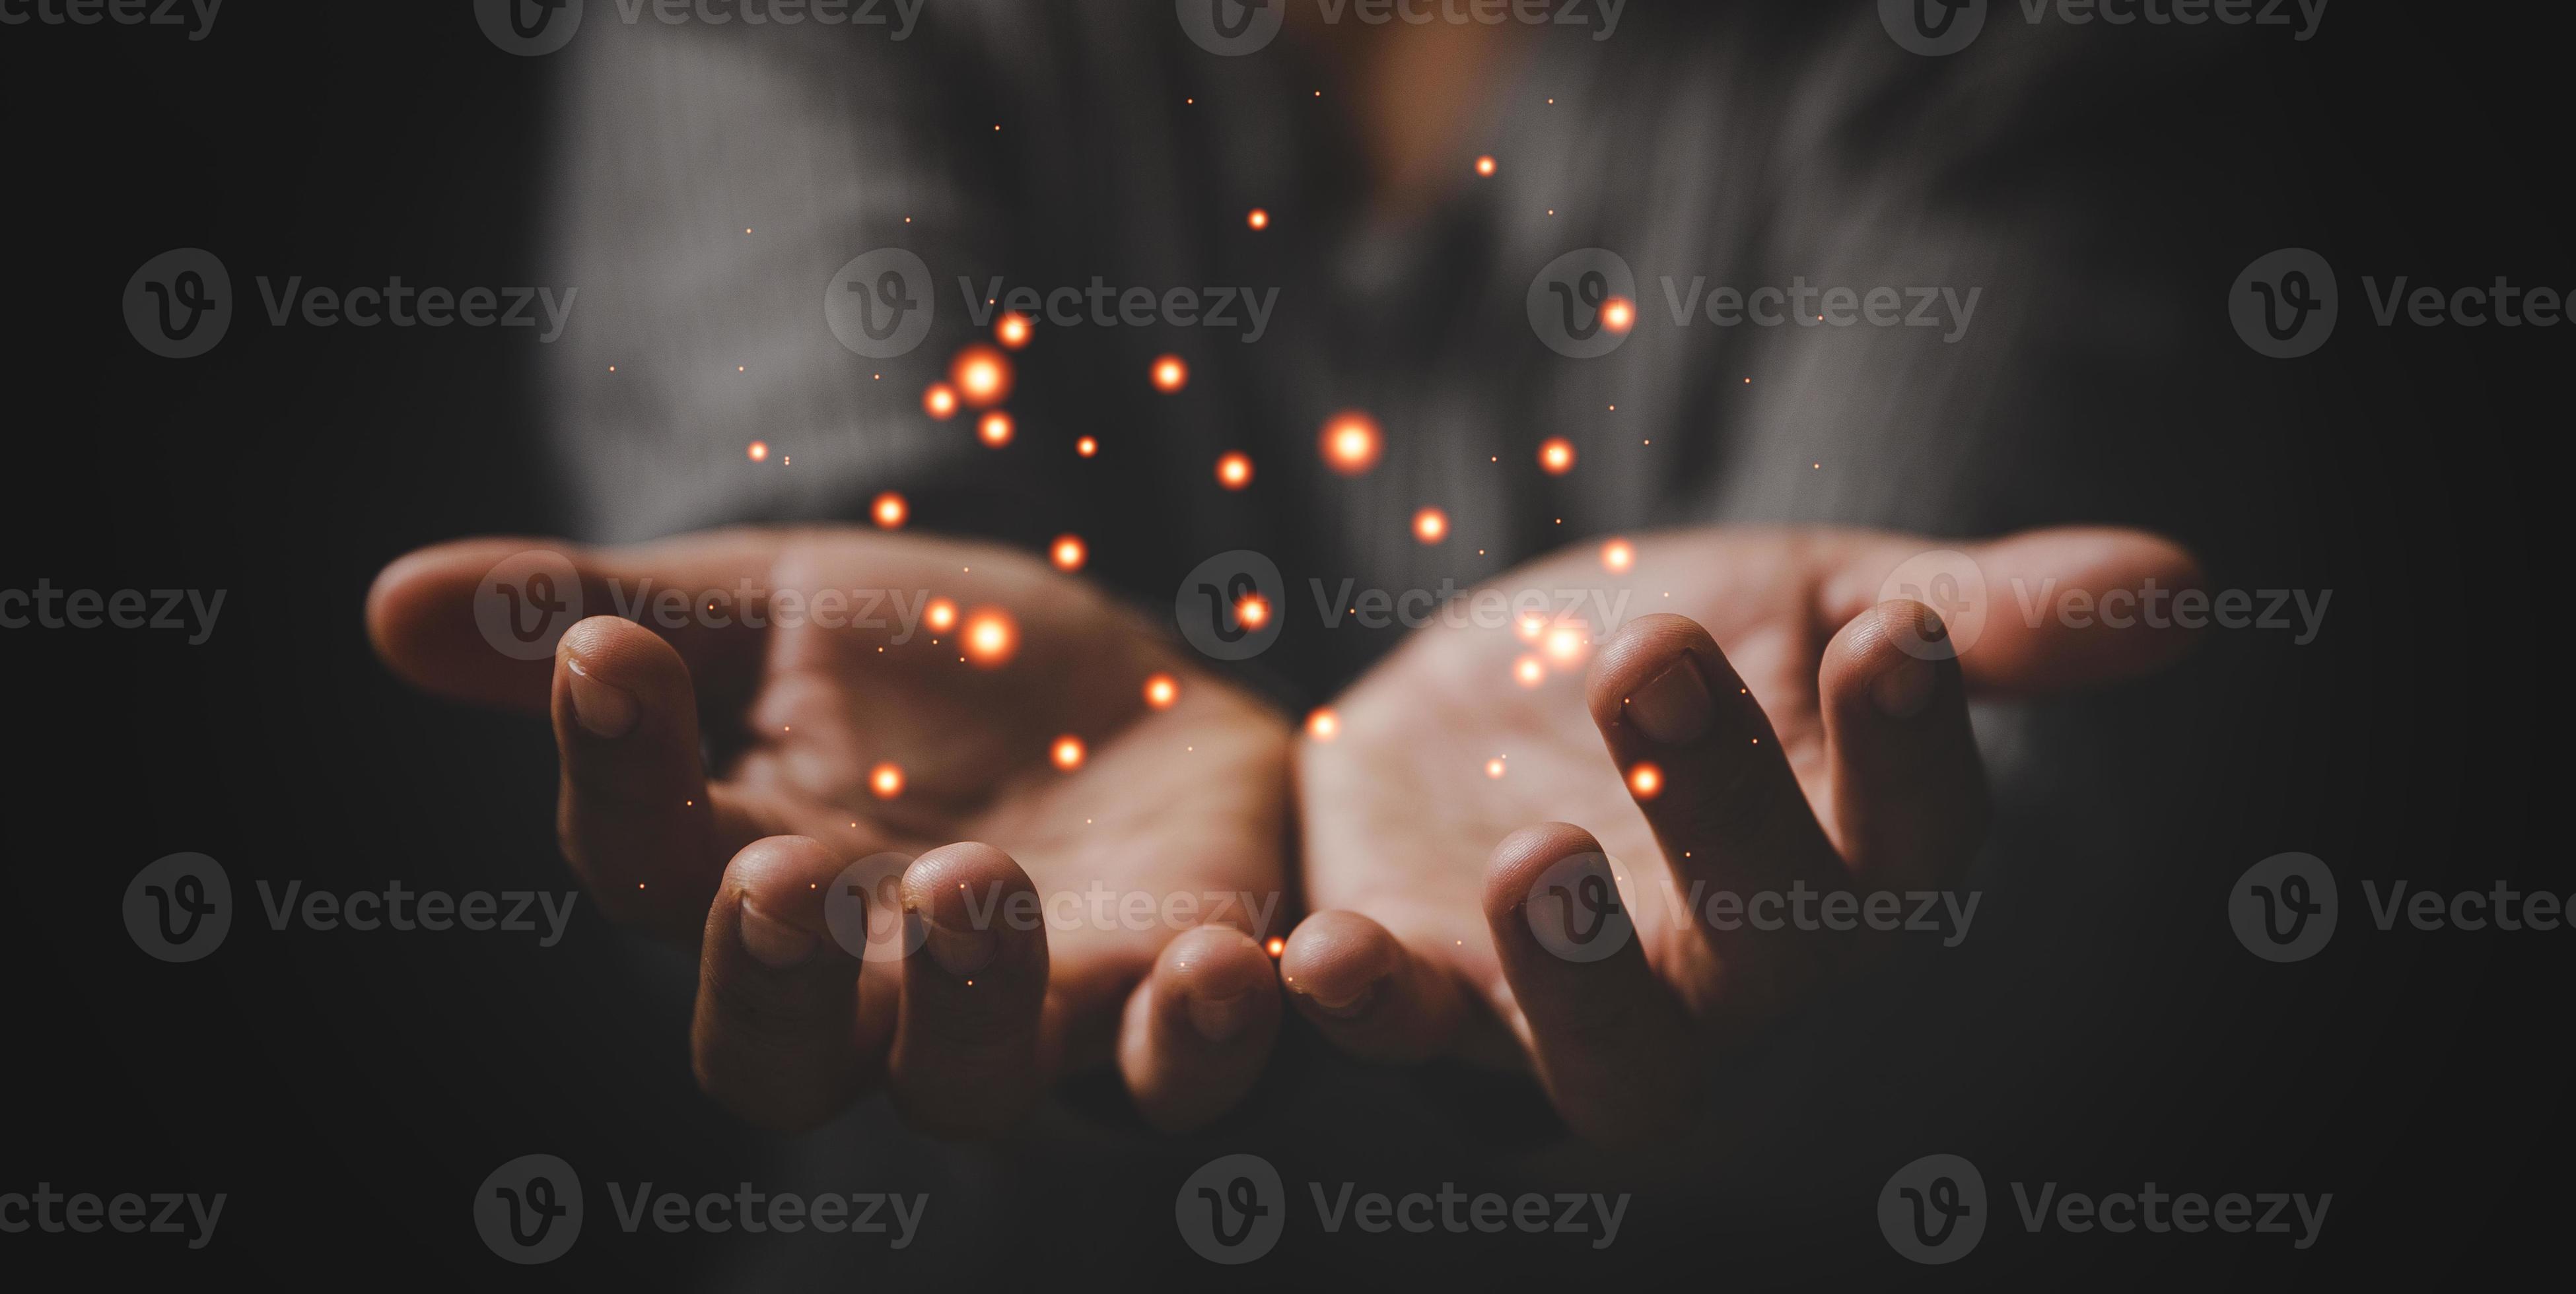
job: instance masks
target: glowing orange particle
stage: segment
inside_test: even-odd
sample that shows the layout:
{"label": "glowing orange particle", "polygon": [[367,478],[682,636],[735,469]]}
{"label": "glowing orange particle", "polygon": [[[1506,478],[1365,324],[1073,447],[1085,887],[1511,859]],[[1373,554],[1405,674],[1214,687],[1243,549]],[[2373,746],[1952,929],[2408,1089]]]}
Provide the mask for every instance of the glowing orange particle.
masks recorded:
{"label": "glowing orange particle", "polygon": [[1488,760],[1485,769],[1486,775],[1491,779],[1501,779],[1505,774],[1506,770],[1505,761],[1501,757]]}
{"label": "glowing orange particle", "polygon": [[959,619],[959,609],[953,601],[945,598],[935,598],[927,604],[924,614],[924,621],[934,633],[944,634],[954,628]]}
{"label": "glowing orange particle", "polygon": [[1423,544],[1438,544],[1448,536],[1449,522],[1444,512],[1436,508],[1423,508],[1414,515],[1412,526],[1415,536]]}
{"label": "glowing orange particle", "polygon": [[934,419],[944,420],[952,416],[959,408],[959,397],[956,389],[943,382],[934,382],[925,389],[922,399],[922,405],[925,412]]}
{"label": "glowing orange particle", "polygon": [[1624,573],[1632,569],[1635,559],[1635,551],[1631,543],[1624,539],[1614,539],[1605,543],[1601,551],[1601,561],[1605,569],[1614,573]]}
{"label": "glowing orange particle", "polygon": [[1515,680],[1525,688],[1536,688],[1546,678],[1546,666],[1540,658],[1530,655],[1522,655],[1516,659],[1513,669]]}
{"label": "glowing orange particle", "polygon": [[893,492],[883,492],[875,498],[871,510],[874,521],[880,528],[890,530],[900,528],[908,520],[908,503],[901,494]]}
{"label": "glowing orange particle", "polygon": [[1144,698],[1149,706],[1158,710],[1170,708],[1177,700],[1178,684],[1169,674],[1154,674],[1145,681],[1143,692]]}
{"label": "glowing orange particle", "polygon": [[900,794],[905,784],[904,774],[900,767],[891,762],[876,764],[869,774],[870,789],[879,799],[891,799]]}
{"label": "glowing orange particle", "polygon": [[1239,452],[1230,452],[1220,456],[1215,465],[1215,477],[1223,487],[1230,490],[1241,490],[1249,484],[1253,476],[1253,464],[1249,456]]}
{"label": "glowing orange particle", "polygon": [[1247,223],[1250,228],[1257,231],[1266,228],[1269,222],[1269,215],[1266,209],[1254,208],[1247,214]]}
{"label": "glowing orange particle", "polygon": [[973,344],[960,349],[952,362],[950,377],[963,401],[972,408],[984,408],[998,403],[1008,395],[1012,385],[1012,371],[1009,361],[1001,352],[989,346]]}
{"label": "glowing orange particle", "polygon": [[1084,436],[1077,441],[1075,446],[1077,454],[1082,457],[1089,458],[1096,455],[1098,448],[1098,443],[1094,437]]}
{"label": "glowing orange particle", "polygon": [[1060,535],[1053,543],[1050,552],[1050,560],[1058,569],[1069,572],[1078,570],[1084,565],[1087,558],[1087,547],[1081,537],[1071,534]]}
{"label": "glowing orange particle", "polygon": [[1364,412],[1346,411],[1327,421],[1320,435],[1320,448],[1325,464],[1336,472],[1350,477],[1364,474],[1376,466],[1383,455],[1383,435],[1377,423]]}
{"label": "glowing orange particle", "polygon": [[1559,437],[1545,440],[1538,449],[1538,460],[1543,469],[1551,475],[1564,475],[1576,465],[1576,450],[1569,440]]}
{"label": "glowing orange particle", "polygon": [[983,668],[999,668],[1012,658],[1019,644],[1019,632],[1015,621],[999,608],[979,608],[969,615],[965,622],[963,635],[964,651],[971,663]]}
{"label": "glowing orange particle", "polygon": [[1328,708],[1319,708],[1311,713],[1306,724],[1306,731],[1311,738],[1320,742],[1329,742],[1337,737],[1339,730],[1338,714]]}
{"label": "glowing orange particle", "polygon": [[1086,756],[1085,744],[1077,737],[1066,735],[1058,738],[1051,748],[1051,758],[1056,767],[1065,771],[1073,771],[1082,765]]}
{"label": "glowing orange particle", "polygon": [[978,438],[990,447],[999,448],[1008,445],[1015,435],[1015,423],[1007,411],[995,410],[984,415],[978,425]]}
{"label": "glowing orange particle", "polygon": [[1516,619],[1515,630],[1517,634],[1523,641],[1536,643],[1543,635],[1546,627],[1546,620],[1536,612],[1525,612]]}
{"label": "glowing orange particle", "polygon": [[1655,763],[1641,762],[1630,769],[1627,780],[1631,793],[1638,799],[1651,799],[1660,794],[1664,782],[1662,770]]}
{"label": "glowing orange particle", "polygon": [[1283,954],[1285,942],[1283,937],[1273,936],[1266,941],[1265,948],[1270,956],[1277,958]]}
{"label": "glowing orange particle", "polygon": [[995,327],[995,338],[1006,349],[1016,350],[1025,346],[1031,338],[1033,323],[1027,316],[1014,312],[1004,312],[997,321]]}
{"label": "glowing orange particle", "polygon": [[1636,317],[1635,304],[1623,297],[1611,296],[1604,301],[1600,313],[1600,320],[1603,326],[1614,334],[1625,334],[1633,327]]}
{"label": "glowing orange particle", "polygon": [[1551,630],[1547,636],[1545,650],[1548,656],[1561,666],[1570,665],[1582,659],[1588,648],[1587,636],[1580,627],[1560,625]]}
{"label": "glowing orange particle", "polygon": [[1495,174],[1497,169],[1496,159],[1490,155],[1481,155],[1475,160],[1474,169],[1479,176],[1489,177]]}
{"label": "glowing orange particle", "polygon": [[747,457],[754,462],[764,462],[769,454],[769,447],[765,442],[755,440],[747,445]]}
{"label": "glowing orange particle", "polygon": [[1265,625],[1270,617],[1271,608],[1266,599],[1255,593],[1246,595],[1234,608],[1239,625],[1248,629],[1258,629]]}
{"label": "glowing orange particle", "polygon": [[1150,375],[1152,384],[1157,390],[1167,394],[1178,392],[1186,386],[1189,373],[1188,365],[1176,355],[1166,354],[1159,357],[1153,362]]}

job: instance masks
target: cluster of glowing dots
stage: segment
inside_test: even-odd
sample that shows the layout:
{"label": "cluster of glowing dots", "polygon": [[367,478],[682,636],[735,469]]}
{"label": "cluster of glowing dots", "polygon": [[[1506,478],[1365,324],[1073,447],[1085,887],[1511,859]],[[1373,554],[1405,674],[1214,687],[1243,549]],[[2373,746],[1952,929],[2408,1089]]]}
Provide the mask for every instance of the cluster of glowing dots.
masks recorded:
{"label": "cluster of glowing dots", "polygon": [[1179,688],[1177,681],[1171,675],[1158,673],[1149,677],[1143,686],[1143,697],[1148,706],[1157,710],[1168,710],[1177,702]]}
{"label": "cluster of glowing dots", "polygon": [[909,517],[908,503],[902,494],[889,491],[879,494],[872,503],[871,515],[876,525],[882,529],[893,530],[903,526]]}
{"label": "cluster of glowing dots", "polygon": [[874,766],[870,772],[868,781],[871,792],[881,799],[891,799],[901,794],[905,784],[905,777],[902,769],[894,763],[884,762]]}
{"label": "cluster of glowing dots", "polygon": [[1065,735],[1056,739],[1051,748],[1050,755],[1051,761],[1060,770],[1069,772],[1080,768],[1085,760],[1087,752],[1084,744],[1077,736]]}
{"label": "cluster of glowing dots", "polygon": [[1575,465],[1577,456],[1574,446],[1565,437],[1549,438],[1541,444],[1538,451],[1538,461],[1543,470],[1552,475],[1563,475],[1571,471]]}
{"label": "cluster of glowing dots", "polygon": [[1449,519],[1441,509],[1425,507],[1417,512],[1412,523],[1413,532],[1417,540],[1426,545],[1434,545],[1444,541],[1449,532]]}
{"label": "cluster of glowing dots", "polygon": [[1059,570],[1069,572],[1080,571],[1087,559],[1087,545],[1079,536],[1067,533],[1056,538],[1050,549],[1050,561]]}
{"label": "cluster of glowing dots", "polygon": [[1150,380],[1156,390],[1165,394],[1177,393],[1186,387],[1189,375],[1188,364],[1176,355],[1166,354],[1155,358],[1150,369]]}
{"label": "cluster of glowing dots", "polygon": [[1229,490],[1241,490],[1249,485],[1253,477],[1253,463],[1249,456],[1240,452],[1228,452],[1218,458],[1215,465],[1215,477],[1222,487]]}
{"label": "cluster of glowing dots", "polygon": [[1015,621],[1004,611],[987,607],[971,612],[963,622],[962,642],[965,660],[977,667],[991,669],[1002,667],[1015,655],[1019,644],[1019,631]]}
{"label": "cluster of glowing dots", "polygon": [[1345,476],[1359,476],[1371,470],[1381,461],[1384,450],[1384,436],[1377,423],[1365,413],[1347,410],[1327,421],[1319,435],[1319,447],[1323,460],[1330,469]]}
{"label": "cluster of glowing dots", "polygon": [[1588,627],[1580,621],[1563,619],[1551,621],[1535,613],[1525,613],[1515,622],[1516,635],[1536,649],[1516,657],[1513,667],[1513,679],[1523,688],[1535,688],[1546,680],[1550,668],[1569,671],[1579,666],[1589,654],[1591,643]]}

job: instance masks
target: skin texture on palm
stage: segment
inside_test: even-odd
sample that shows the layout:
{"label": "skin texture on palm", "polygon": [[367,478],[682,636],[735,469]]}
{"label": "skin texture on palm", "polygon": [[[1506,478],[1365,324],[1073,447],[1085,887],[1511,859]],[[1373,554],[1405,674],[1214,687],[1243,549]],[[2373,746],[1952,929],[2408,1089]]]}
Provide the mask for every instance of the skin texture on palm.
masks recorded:
{"label": "skin texture on palm", "polygon": [[[1309,916],[1291,936],[1281,967],[1291,1000],[1335,1041],[1361,1057],[1400,1063],[1444,1055],[1533,1068],[1577,1131],[1610,1144],[1652,1137],[1691,1115],[1701,1072],[1865,958],[1870,940],[1711,927],[1702,917],[1711,893],[1928,889],[1956,881],[1982,838],[1988,807],[1965,708],[1968,697],[2032,694],[2147,673],[2189,649],[2183,630],[2078,628],[2052,610],[2067,592],[2196,584],[2192,559],[2169,543],[2136,532],[2061,529],[1969,546],[1855,530],[1700,530],[1641,538],[1619,572],[1593,547],[1557,554],[1498,580],[1500,591],[1600,590],[1612,610],[1559,644],[1553,618],[1533,628],[1441,622],[1423,630],[1336,704],[1337,735],[1300,744],[1297,768]],[[1570,960],[1534,936],[1532,907],[1591,870],[1615,886],[1634,941],[1595,964]],[[1878,600],[1910,558],[1956,548],[1991,590],[1957,638],[1920,603]],[[1600,619],[1626,622],[1596,644]]]}
{"label": "skin texture on palm", "polygon": [[[564,853],[613,918],[703,951],[695,1062],[708,1090],[751,1121],[788,1127],[818,1123],[881,1082],[916,1124],[948,1136],[990,1133],[1010,1124],[1055,1076],[1115,1060],[1149,1121],[1174,1128],[1204,1123],[1237,1100],[1267,1056],[1278,1014],[1271,964],[1251,935],[1256,916],[1282,917],[1286,732],[1275,714],[1189,665],[1132,615],[1087,586],[1002,548],[832,529],[724,531],[627,549],[582,551],[536,541],[485,538],[425,549],[387,567],[370,597],[370,629],[382,657],[403,678],[440,695],[552,714],[563,764],[559,824]],[[584,609],[634,608],[638,595],[672,588],[698,601],[678,626],[595,614],[566,631],[552,661],[514,661],[485,644],[471,615],[476,586],[504,558],[535,547],[567,552],[578,572]],[[918,612],[925,597],[1004,611],[1017,626],[1017,650],[996,667],[959,644],[959,630],[828,624],[810,610],[822,590],[886,590]],[[866,957],[832,939],[823,899],[848,863],[888,852],[921,858],[872,894]],[[1148,895],[1154,914],[1140,919],[1092,900]],[[1178,683],[1168,706],[1149,705],[1143,688],[1157,674]],[[1051,751],[1067,735],[1085,747],[1078,767],[1059,768]],[[873,770],[899,767],[901,792],[884,796]]]}

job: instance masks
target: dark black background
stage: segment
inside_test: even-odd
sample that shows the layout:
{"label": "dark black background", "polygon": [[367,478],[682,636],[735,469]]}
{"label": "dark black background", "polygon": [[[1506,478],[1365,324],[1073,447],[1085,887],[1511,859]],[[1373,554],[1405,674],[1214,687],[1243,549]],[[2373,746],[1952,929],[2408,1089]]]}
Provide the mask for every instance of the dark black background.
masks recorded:
{"label": "dark black background", "polygon": [[[466,5],[231,5],[201,45],[169,29],[5,27],[8,490],[0,586],[227,588],[221,628],[203,647],[152,632],[5,631],[10,746],[2,1190],[229,1192],[215,1245],[191,1254],[166,1237],[0,1235],[6,1266],[438,1288],[473,1282],[702,1287],[727,1269],[722,1238],[622,1237],[531,1273],[503,1267],[472,1235],[467,1195],[495,1164],[537,1148],[565,1155],[589,1176],[725,1190],[774,1143],[736,1129],[695,1094],[685,1066],[686,995],[661,963],[585,913],[564,949],[497,937],[276,935],[246,920],[209,962],[169,967],[140,955],[119,924],[119,895],[144,862],[185,849],[222,859],[245,906],[253,879],[497,889],[568,886],[551,840],[553,754],[542,726],[410,696],[367,653],[359,611],[373,571],[406,548],[462,534],[550,530],[525,337],[467,330],[271,330],[240,316],[224,347],[185,364],[149,356],[125,334],[117,299],[134,267],[171,246],[213,248],[234,271],[335,283],[531,283],[549,62],[502,56],[477,33]],[[2238,863],[2191,865],[2087,932],[2135,951],[2127,980],[2067,988],[2065,1010],[2115,1016],[2121,1047],[2074,1081],[2000,1064],[1983,1077],[1994,1107],[2028,1114],[2026,1137],[1975,1151],[2001,1206],[2019,1163],[2081,1164],[2094,1190],[2169,1174],[2169,1187],[2335,1191],[2322,1246],[1990,1234],[1971,1271],[1921,1272],[1889,1255],[1868,1221],[1874,1178],[1839,1208],[1768,1211],[1672,1191],[1632,1215],[1692,1241],[1590,1254],[1568,1276],[1636,1281],[1649,1257],[1683,1279],[1827,1287],[1910,1280],[2267,1284],[2328,1269],[2467,1280],[2554,1258],[2564,1208],[2566,935],[2369,934],[2286,969],[2248,958],[2215,918]],[[2254,672],[2209,659],[2112,704],[2153,705],[2216,678],[2263,680],[2210,710],[2209,758],[2244,774],[2214,858],[2304,849],[2334,861],[2358,932],[2357,879],[2569,889],[2561,787],[2564,383],[2575,331],[2374,329],[2348,286],[2342,330],[2308,371],[2332,420],[2283,409],[2277,442],[2246,446],[2253,479],[2304,482],[2291,496],[2240,500],[2300,517],[2308,539],[2276,570],[2217,570],[2223,585],[2332,587],[2331,633],[2311,648],[2222,644],[2274,656]],[[2518,8],[2334,6],[2314,43],[2267,42],[2279,105],[2308,142],[2279,173],[2332,222],[2313,244],[2346,273],[2576,288],[2564,235],[2566,22]],[[1035,1281],[1191,1270],[1160,1184],[1132,1198],[1106,1188],[1039,1202],[1053,1222],[978,1236]],[[1537,1270],[1511,1245],[1439,1253],[1400,1236],[1284,1250],[1243,1279],[1436,1279]],[[1364,1122],[1366,1103],[1313,1095],[1344,1073],[1295,1037],[1263,1099]],[[1179,1174],[1234,1142],[1218,1133],[1169,1148]],[[2100,445],[2106,465],[2154,447]]]}

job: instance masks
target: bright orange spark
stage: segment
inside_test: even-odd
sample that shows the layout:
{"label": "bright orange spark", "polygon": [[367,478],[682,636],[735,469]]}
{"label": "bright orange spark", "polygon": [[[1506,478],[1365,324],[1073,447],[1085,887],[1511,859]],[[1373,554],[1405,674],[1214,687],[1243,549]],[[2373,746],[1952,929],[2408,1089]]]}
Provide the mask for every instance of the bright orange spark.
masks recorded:
{"label": "bright orange spark", "polygon": [[1551,475],[1563,475],[1572,470],[1575,465],[1577,455],[1574,446],[1566,438],[1558,437],[1545,440],[1538,449],[1538,460],[1543,469]]}
{"label": "bright orange spark", "polygon": [[1166,354],[1159,357],[1153,362],[1150,373],[1151,382],[1157,390],[1166,394],[1176,393],[1187,385],[1189,373],[1188,365],[1176,355]]}
{"label": "bright orange spark", "polygon": [[1263,208],[1254,208],[1247,214],[1247,223],[1250,228],[1257,231],[1265,229],[1270,221],[1269,213]]}
{"label": "bright orange spark", "polygon": [[756,440],[747,445],[747,457],[754,462],[764,462],[769,454],[769,447],[765,442]]}
{"label": "bright orange spark", "polygon": [[1033,324],[1028,317],[1016,312],[1004,312],[997,321],[995,327],[996,340],[1007,349],[1016,350],[1025,346],[1031,338]]}
{"label": "bright orange spark", "polygon": [[1334,415],[1321,430],[1319,442],[1322,455],[1328,467],[1340,474],[1354,476],[1366,473],[1377,465],[1383,454],[1383,435],[1377,423],[1366,413],[1353,410]]}
{"label": "bright orange spark", "polygon": [[908,518],[908,503],[902,494],[890,491],[879,494],[873,502],[871,511],[874,521],[880,528],[890,530],[899,528],[905,524]]}
{"label": "bright orange spark", "polygon": [[959,609],[953,601],[945,598],[935,598],[927,604],[924,614],[924,621],[934,633],[944,634],[954,628],[959,619]]}
{"label": "bright orange spark", "polygon": [[978,438],[990,447],[998,448],[1008,445],[1015,435],[1015,423],[1007,411],[995,410],[984,415],[978,425]]}
{"label": "bright orange spark", "polygon": [[1417,540],[1425,544],[1437,544],[1447,538],[1449,523],[1446,513],[1439,509],[1426,507],[1418,511],[1413,518],[1412,527]]}
{"label": "bright orange spark", "polygon": [[960,401],[956,389],[945,382],[934,382],[925,389],[922,399],[923,410],[931,417],[938,420],[944,420],[950,417],[957,411]]}
{"label": "bright orange spark", "polygon": [[1019,642],[1019,631],[1015,621],[1005,612],[997,608],[986,607],[975,610],[966,618],[963,636],[965,654],[973,665],[989,669],[1002,667],[1015,655]]}
{"label": "bright orange spark", "polygon": [[1632,544],[1624,539],[1612,539],[1603,545],[1601,552],[1601,562],[1608,571],[1615,573],[1625,573],[1633,567],[1635,559],[1635,551]]}
{"label": "bright orange spark", "polygon": [[902,792],[905,782],[903,770],[894,763],[878,763],[869,774],[870,789],[879,799],[892,799]]}
{"label": "bright orange spark", "polygon": [[1158,673],[1149,677],[1144,684],[1143,694],[1148,706],[1158,710],[1168,709],[1177,701],[1178,683],[1171,675]]}
{"label": "bright orange spark", "polygon": [[1253,476],[1253,464],[1248,455],[1238,452],[1228,452],[1218,457],[1215,467],[1216,478],[1223,487],[1230,490],[1240,490],[1248,486]]}
{"label": "bright orange spark", "polygon": [[1545,664],[1540,658],[1530,655],[1522,655],[1515,660],[1513,670],[1515,680],[1525,688],[1535,688],[1543,682],[1546,676]]}
{"label": "bright orange spark", "polygon": [[1078,455],[1087,458],[1095,456],[1098,449],[1098,442],[1094,437],[1084,436],[1077,441],[1075,448]]}
{"label": "bright orange spark", "polygon": [[1075,736],[1065,735],[1057,738],[1051,749],[1051,759],[1058,769],[1069,772],[1079,768],[1085,760],[1086,750],[1083,742]]}
{"label": "bright orange spark", "polygon": [[1319,708],[1309,715],[1306,725],[1306,731],[1311,738],[1320,742],[1330,742],[1338,736],[1339,724],[1337,713],[1328,708]]}
{"label": "bright orange spark", "polygon": [[1070,572],[1080,570],[1087,560],[1087,546],[1079,536],[1068,533],[1060,536],[1052,543],[1049,560],[1060,570]]}
{"label": "bright orange spark", "polygon": [[1659,766],[1650,762],[1642,762],[1633,766],[1628,773],[1627,781],[1632,794],[1639,799],[1652,799],[1660,794],[1664,783],[1663,773]]}
{"label": "bright orange spark", "polygon": [[950,377],[963,401],[972,408],[985,408],[1001,402],[1009,394],[1013,379],[1012,368],[1006,357],[991,346],[971,344],[960,349],[952,362]]}

